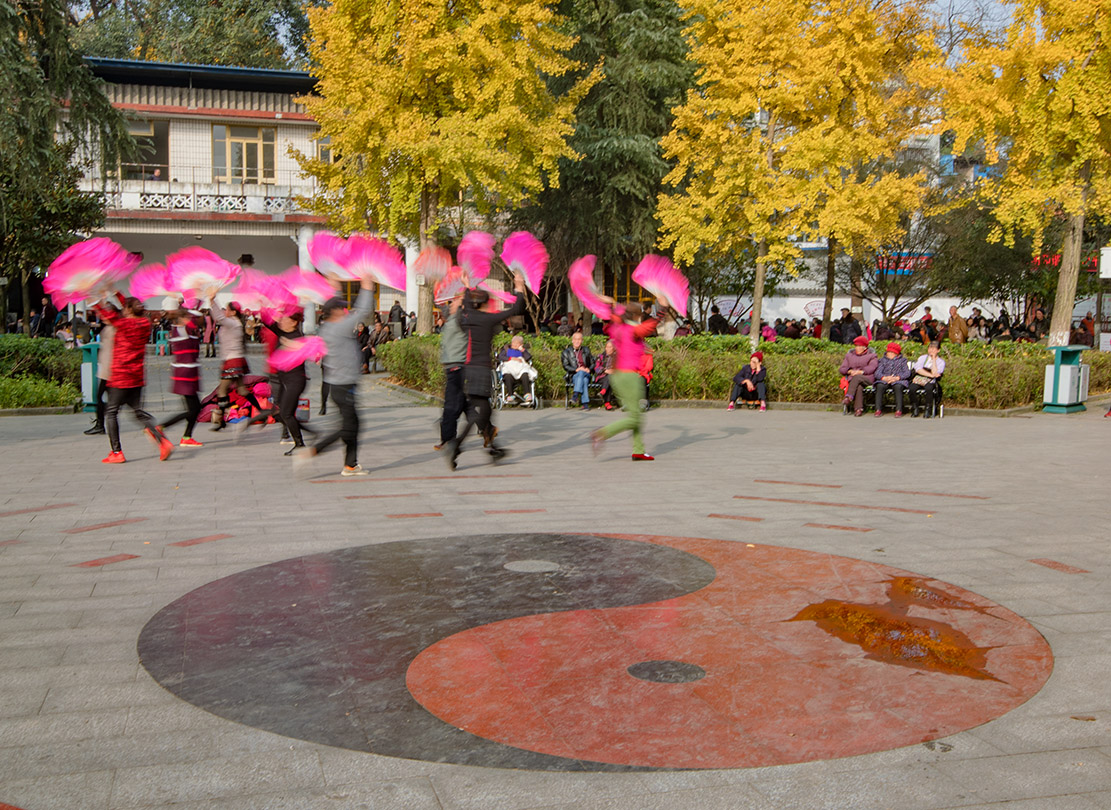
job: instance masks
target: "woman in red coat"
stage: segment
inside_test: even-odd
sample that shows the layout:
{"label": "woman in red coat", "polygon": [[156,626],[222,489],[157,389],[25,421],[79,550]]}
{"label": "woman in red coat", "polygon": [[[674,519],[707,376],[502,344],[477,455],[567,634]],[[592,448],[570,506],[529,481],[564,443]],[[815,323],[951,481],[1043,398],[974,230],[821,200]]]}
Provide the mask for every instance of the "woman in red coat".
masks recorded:
{"label": "woman in red coat", "polygon": [[125,298],[117,292],[116,297],[120,305],[120,311],[97,303],[97,316],[116,327],[107,392],[105,423],[110,442],[111,452],[102,462],[112,464],[126,462],[119,437],[118,417],[119,409],[125,405],[131,408],[137,420],[142,424],[147,435],[159,448],[161,460],[169,459],[174,446],[161,433],[150,414],[142,408],[142,392],[145,381],[145,354],[152,327],[141,302],[134,298]]}

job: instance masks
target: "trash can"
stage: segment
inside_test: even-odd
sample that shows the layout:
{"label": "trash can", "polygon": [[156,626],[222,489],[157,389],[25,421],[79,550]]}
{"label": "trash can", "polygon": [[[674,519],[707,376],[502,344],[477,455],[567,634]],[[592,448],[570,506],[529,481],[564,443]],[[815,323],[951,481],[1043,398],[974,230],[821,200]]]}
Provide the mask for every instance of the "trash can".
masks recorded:
{"label": "trash can", "polygon": [[98,379],[97,375],[98,363],[98,357],[100,345],[97,341],[81,345],[82,359],[80,372],[83,407],[83,412],[92,412],[96,410]]}
{"label": "trash can", "polygon": [[1080,363],[1081,352],[1089,347],[1074,345],[1068,346],[1049,347],[1054,353],[1054,364],[1046,366],[1043,411],[1051,413],[1068,413],[1087,410],[1084,403],[1088,395],[1090,365]]}

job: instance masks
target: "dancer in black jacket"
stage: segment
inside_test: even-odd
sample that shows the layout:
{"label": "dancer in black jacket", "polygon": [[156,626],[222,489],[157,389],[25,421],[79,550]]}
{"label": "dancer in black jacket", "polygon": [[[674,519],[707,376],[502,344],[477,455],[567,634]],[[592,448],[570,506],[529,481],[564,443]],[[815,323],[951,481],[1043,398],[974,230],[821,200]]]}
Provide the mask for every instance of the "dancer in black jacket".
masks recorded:
{"label": "dancer in black jacket", "polygon": [[[454,471],[463,442],[473,426],[477,426],[480,435],[490,435],[490,424],[492,385],[492,340],[498,326],[508,318],[525,314],[524,277],[515,273],[514,286],[517,297],[511,306],[499,312],[492,311],[488,293],[481,289],[468,289],[465,295],[460,324],[467,339],[466,359],[464,365],[464,392],[466,396],[466,424],[456,439],[445,446],[449,467]],[[489,452],[494,462],[506,455],[506,450],[495,445],[491,439]]]}

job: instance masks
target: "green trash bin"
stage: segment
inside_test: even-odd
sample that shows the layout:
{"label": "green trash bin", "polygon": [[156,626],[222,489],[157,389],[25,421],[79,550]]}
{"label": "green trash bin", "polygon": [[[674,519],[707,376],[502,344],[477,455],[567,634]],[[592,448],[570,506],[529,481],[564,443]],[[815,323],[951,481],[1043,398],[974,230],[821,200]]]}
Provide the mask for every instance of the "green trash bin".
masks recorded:
{"label": "green trash bin", "polygon": [[83,403],[83,411],[92,412],[96,410],[98,379],[97,375],[98,365],[98,356],[101,345],[97,342],[92,342],[81,346],[82,356],[82,362],[80,371],[81,379],[81,387]]}
{"label": "green trash bin", "polygon": [[1046,366],[1043,411],[1050,413],[1069,413],[1087,410],[1083,403],[1088,397],[1089,365],[1080,363],[1081,353],[1089,347],[1069,344],[1069,346],[1048,347],[1054,354],[1054,364]]}

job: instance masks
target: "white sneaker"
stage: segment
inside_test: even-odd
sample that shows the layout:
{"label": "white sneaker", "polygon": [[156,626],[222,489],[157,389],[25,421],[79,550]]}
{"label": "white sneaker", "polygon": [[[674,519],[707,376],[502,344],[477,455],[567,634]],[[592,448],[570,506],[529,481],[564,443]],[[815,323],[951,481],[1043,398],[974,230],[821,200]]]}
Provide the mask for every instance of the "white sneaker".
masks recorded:
{"label": "white sneaker", "polygon": [[295,443],[293,439],[289,435],[281,438],[280,443],[279,441],[280,446],[294,445]]}
{"label": "white sneaker", "polygon": [[241,441],[243,437],[250,425],[249,419],[243,419],[233,424],[232,428],[233,442],[237,444]]}
{"label": "white sneaker", "polygon": [[369,471],[361,467],[362,466],[357,464],[352,467],[345,466],[341,472],[341,476],[359,476],[368,475]]}

